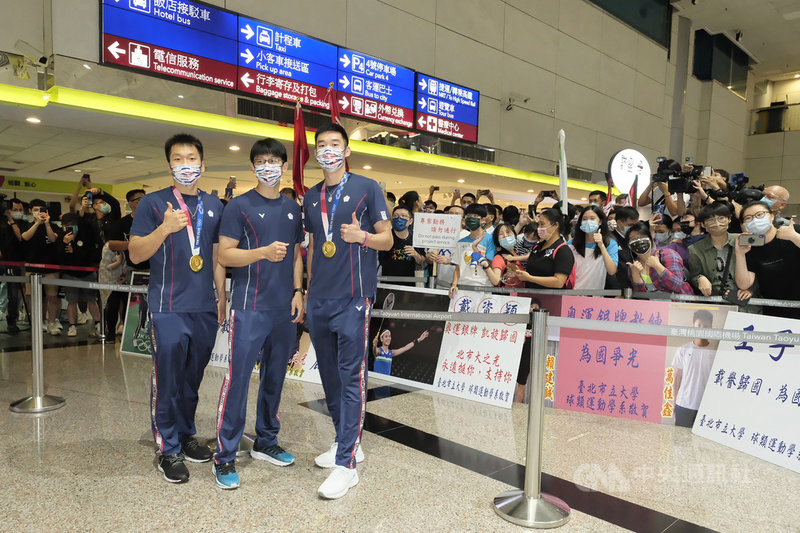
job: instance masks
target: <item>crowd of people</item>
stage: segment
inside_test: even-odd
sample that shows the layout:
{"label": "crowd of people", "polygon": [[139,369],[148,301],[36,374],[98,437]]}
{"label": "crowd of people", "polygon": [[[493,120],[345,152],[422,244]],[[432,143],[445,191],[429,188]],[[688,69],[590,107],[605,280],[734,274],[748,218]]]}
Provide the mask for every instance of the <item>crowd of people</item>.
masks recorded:
{"label": "crowd of people", "polygon": [[[666,183],[651,185],[638,203],[653,213],[646,220],[624,195],[613,200],[600,190],[589,193],[587,206],[563,205],[555,191],[542,191],[527,209],[495,204],[491,190],[453,194],[450,204],[439,209],[433,185],[425,201],[413,190],[398,198],[369,178],[346,171],[345,162],[350,152],[347,133],[339,125],[327,124],[316,130],[316,157],[325,179],[300,197],[292,189],[280,189],[280,179],[288,168],[286,147],[272,139],[257,140],[250,152],[250,169],[257,178],[257,187],[235,197],[228,190],[223,200],[198,188],[205,167],[202,142],[190,135],[178,134],[165,143],[165,158],[174,185],[146,194],[141,188],[127,191],[124,217],[118,200],[82,176],[65,213],[49,213],[53,206],[41,200],[6,200],[0,220],[0,257],[8,274],[38,273],[47,278],[126,283],[132,271],[149,270],[148,302],[153,363],[151,419],[159,470],[172,483],[187,482],[190,474],[183,461],[212,462],[216,485],[228,490],[239,486],[235,455],[244,430],[250,372],[260,359],[255,442],[250,456],[277,466],[291,465],[296,458],[278,444],[280,421],[277,414],[287,363],[292,355],[299,323],[305,323],[316,351],[318,367],[336,437],[330,448],[315,458],[315,465],[332,471],[317,493],[323,498],[340,498],[358,483],[357,465],[366,459],[360,442],[365,410],[367,361],[371,350],[385,372],[391,371],[391,358],[412,345],[391,351],[389,331],[371,343],[368,338],[370,311],[376,295],[378,276],[424,277],[432,274],[453,298],[461,288],[502,286],[514,289],[620,289],[720,296],[747,310],[800,319],[800,309],[775,306],[761,309],[748,303],[753,296],[800,301],[800,284],[791,280],[800,263],[800,229],[781,215],[790,195],[779,185],[749,195],[743,204],[728,195],[728,174],[721,169],[694,182],[692,194],[671,194]],[[197,441],[194,421],[199,387],[214,344],[217,327],[227,322],[232,352],[220,392],[214,453]],[[100,336],[100,312],[105,313],[106,340],[114,343],[127,295],[67,286],[65,290],[67,336],[74,336],[79,325],[93,319],[92,333]],[[414,246],[414,215],[419,212],[457,215],[461,220],[461,236],[451,249],[427,249]],[[49,335],[61,335],[63,308],[58,285],[45,284],[43,320]],[[31,309],[22,284],[7,283],[5,297],[7,332],[16,334],[21,310]],[[230,274],[230,311],[226,311],[226,276]]]}

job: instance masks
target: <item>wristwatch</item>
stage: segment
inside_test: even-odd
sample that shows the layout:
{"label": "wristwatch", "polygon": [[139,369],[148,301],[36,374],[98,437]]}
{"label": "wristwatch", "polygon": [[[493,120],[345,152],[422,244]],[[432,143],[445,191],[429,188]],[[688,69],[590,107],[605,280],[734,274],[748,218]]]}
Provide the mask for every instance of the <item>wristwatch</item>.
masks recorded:
{"label": "wristwatch", "polygon": [[295,288],[293,292],[295,293],[299,293],[298,292],[302,295],[304,295],[306,294],[306,290],[302,288]]}

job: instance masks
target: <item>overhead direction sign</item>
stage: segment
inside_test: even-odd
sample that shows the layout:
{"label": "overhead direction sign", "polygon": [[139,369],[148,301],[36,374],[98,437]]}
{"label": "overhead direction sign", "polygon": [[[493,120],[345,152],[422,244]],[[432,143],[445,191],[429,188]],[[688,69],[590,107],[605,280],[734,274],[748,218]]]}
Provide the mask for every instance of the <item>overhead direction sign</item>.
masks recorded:
{"label": "overhead direction sign", "polygon": [[416,96],[415,103],[417,114],[415,128],[419,130],[472,142],[477,142],[477,132],[480,95],[478,91],[437,78],[417,73],[416,80]]}

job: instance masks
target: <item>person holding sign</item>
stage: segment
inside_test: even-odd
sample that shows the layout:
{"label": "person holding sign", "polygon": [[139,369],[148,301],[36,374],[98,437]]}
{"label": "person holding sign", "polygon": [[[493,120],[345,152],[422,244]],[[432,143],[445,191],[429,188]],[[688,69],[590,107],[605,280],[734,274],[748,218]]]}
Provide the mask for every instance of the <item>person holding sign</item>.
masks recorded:
{"label": "person holding sign", "polygon": [[168,167],[174,181],[173,185],[146,195],[140,200],[131,230],[129,257],[134,264],[149,260],[151,269],[148,294],[154,366],[151,393],[151,422],[158,455],[158,468],[170,483],[188,482],[189,472],[184,463],[184,458],[194,462],[208,462],[212,456],[211,450],[196,441],[195,415],[198,399],[198,390],[215,342],[217,326],[225,320],[225,270],[217,261],[217,235],[223,207],[219,199],[198,189],[198,180],[204,170],[202,143],[190,134],[177,134],[164,144]]}
{"label": "person holding sign", "polygon": [[232,293],[230,317],[230,360],[220,393],[217,420],[217,449],[214,456],[214,473],[217,485],[225,490],[239,487],[239,478],[235,468],[235,458],[244,429],[250,376],[260,352],[261,358],[256,423],[256,437],[250,454],[252,458],[280,466],[289,466],[296,458],[277,443],[280,421],[277,414],[288,361],[293,353],[297,324],[303,319],[303,267],[301,248],[304,236],[300,206],[292,199],[280,193],[280,180],[288,166],[286,148],[273,138],[256,141],[250,152],[251,169],[259,180],[256,188],[231,200],[225,209],[220,227],[219,260],[222,265],[232,268]]}
{"label": "person holding sign", "polygon": [[[404,203],[400,203],[393,209],[391,222],[393,241],[392,248],[387,251],[382,251],[378,254],[383,276],[399,276],[414,277],[416,265],[423,265],[426,261],[424,250],[412,247],[413,235],[411,229],[414,220],[411,208]],[[398,284],[414,286],[414,282],[392,282]]]}
{"label": "person holding sign", "polygon": [[601,207],[596,204],[590,204],[582,209],[578,218],[579,227],[574,238],[568,242],[569,247],[573,254],[575,262],[575,289],[604,289],[608,276],[616,276],[618,261],[618,246],[616,241],[610,238],[605,215]]}
{"label": "person holding sign", "polygon": [[459,283],[468,286],[494,286],[495,284],[488,276],[488,271],[496,254],[496,247],[492,235],[482,228],[486,224],[487,211],[484,205],[473,203],[466,207],[464,217],[465,228],[471,233],[467,236],[459,240],[456,247],[455,268],[449,292],[450,298],[454,298],[457,292]]}
{"label": "person holding sign", "polygon": [[391,331],[387,329],[380,334],[380,347],[378,344],[379,339],[377,335],[373,340],[373,354],[375,358],[373,371],[391,376],[392,358],[401,355],[417,345],[420,342],[424,341],[429,335],[429,331],[425,330],[417,339],[399,348],[392,350],[389,348],[392,339],[391,335]]}
{"label": "person holding sign", "polygon": [[359,482],[356,465],[365,459],[360,446],[366,403],[368,336],[371,306],[377,291],[377,250],[390,250],[393,240],[386,204],[380,186],[371,179],[344,171],[344,162],[350,151],[347,132],[337,124],[327,124],[320,127],[315,134],[317,160],[323,170],[324,180],[309,190],[304,199],[306,229],[310,235],[307,260],[309,280],[307,311],[310,336],[315,349],[326,401],[335,428],[335,440],[330,449],[314,459],[317,466],[334,469],[320,488],[317,494],[326,499],[340,498]]}

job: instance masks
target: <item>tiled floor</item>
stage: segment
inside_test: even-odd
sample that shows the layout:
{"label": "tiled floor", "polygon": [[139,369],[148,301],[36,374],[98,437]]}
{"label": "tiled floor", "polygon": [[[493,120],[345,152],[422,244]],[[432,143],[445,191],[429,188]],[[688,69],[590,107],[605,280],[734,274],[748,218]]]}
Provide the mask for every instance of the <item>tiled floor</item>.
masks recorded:
{"label": "tiled floor", "polygon": [[[148,415],[150,360],[117,354],[118,345],[91,344],[45,350],[46,392],[67,398],[64,409],[38,416],[16,414],[0,408],[0,427],[4,440],[0,478],[0,531],[331,531],[523,531],[495,515],[490,505],[495,494],[522,483],[528,406],[501,409],[421,391],[406,392],[372,379],[364,446],[366,461],[359,466],[360,484],[339,501],[320,501],[315,492],[328,473],[314,466],[312,458],[330,445],[334,433],[324,410],[321,386],[286,380],[281,410],[281,444],[297,456],[296,464],[285,469],[252,462],[248,457],[236,462],[243,485],[236,491],[221,491],[214,484],[209,464],[188,464],[192,477],[187,485],[170,485],[156,472]],[[626,528],[641,531],[799,531],[800,475],[691,435],[687,429],[547,409],[543,455],[544,487],[573,506],[572,518],[560,531],[610,532]],[[30,393],[30,351],[0,352],[0,402],[7,404]],[[209,367],[202,387],[198,416],[199,437],[211,440],[222,369]],[[247,432],[252,432],[254,404],[251,393]]]}

